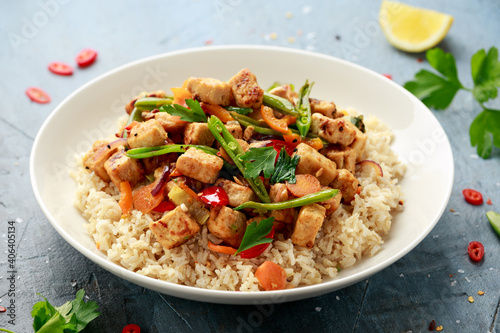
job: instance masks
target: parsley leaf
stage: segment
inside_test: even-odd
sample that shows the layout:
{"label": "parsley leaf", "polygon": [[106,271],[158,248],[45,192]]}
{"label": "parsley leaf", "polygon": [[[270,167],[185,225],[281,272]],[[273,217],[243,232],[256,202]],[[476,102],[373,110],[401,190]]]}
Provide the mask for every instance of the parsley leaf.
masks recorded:
{"label": "parsley leaf", "polygon": [[187,108],[178,104],[170,105],[165,105],[160,108],[160,112],[166,112],[173,116],[180,116],[182,121],[195,122],[207,122],[207,117],[205,114],[198,101],[191,99],[186,99],[185,102],[189,108]]}
{"label": "parsley leaf", "polygon": [[255,221],[248,225],[239,248],[235,254],[235,255],[241,252],[260,244],[271,243],[274,239],[265,237],[271,232],[273,225],[274,217],[269,217],[259,222]]}
{"label": "parsley leaf", "polygon": [[253,179],[258,178],[261,172],[263,172],[265,178],[269,178],[273,173],[275,168],[274,166],[277,154],[276,150],[272,147],[264,147],[260,148],[251,148],[244,154],[240,156],[240,159],[247,162],[245,164],[244,177]]}
{"label": "parsley leaf", "polygon": [[442,77],[427,70],[422,70],[415,75],[415,80],[407,82],[404,87],[411,92],[423,102],[426,106],[438,109],[445,109],[450,104],[458,90],[464,88],[458,79],[455,60],[452,54],[443,52],[440,48],[435,48],[427,51],[426,56],[431,66],[444,76]]}
{"label": "parsley leaf", "polygon": [[493,145],[500,148],[500,110],[484,109],[474,120],[471,125],[469,130],[471,145],[476,146],[477,144],[477,154],[484,159],[488,158],[491,153]]}
{"label": "parsley leaf", "polygon": [[483,49],[474,54],[471,60],[471,72],[474,83],[474,87],[473,92],[474,96],[481,104],[491,99],[497,97],[497,87],[500,87],[500,63],[498,60],[498,49],[494,47],[491,47],[487,54],[484,49]]}
{"label": "parsley leaf", "polygon": [[45,300],[36,303],[33,307],[31,314],[34,319],[33,326],[35,333],[77,333],[84,329],[88,323],[100,315],[100,313],[96,312],[98,307],[97,303],[92,301],[84,302],[83,299],[85,293],[83,289],[82,289],[77,292],[75,299],[67,302],[61,306],[56,308],[51,305],[46,298],[42,296]]}
{"label": "parsley leaf", "polygon": [[284,148],[282,148],[279,155],[278,160],[277,160],[274,173],[270,179],[270,184],[273,184],[287,180],[289,183],[294,184],[296,183],[296,178],[295,174],[296,168],[300,158],[297,154],[293,157],[290,157]]}

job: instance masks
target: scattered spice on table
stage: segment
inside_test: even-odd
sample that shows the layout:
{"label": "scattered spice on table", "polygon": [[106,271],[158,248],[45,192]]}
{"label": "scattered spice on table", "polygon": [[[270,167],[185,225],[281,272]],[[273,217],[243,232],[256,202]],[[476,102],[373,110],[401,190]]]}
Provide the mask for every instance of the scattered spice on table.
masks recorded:
{"label": "scattered spice on table", "polygon": [[436,331],[442,331],[443,330],[443,326],[441,325],[437,327],[436,326]]}
{"label": "scattered spice on table", "polygon": [[392,75],[390,74],[382,74],[383,76],[387,78],[392,80]]}
{"label": "scattered spice on table", "polygon": [[451,212],[455,212],[455,210],[451,208],[448,210]]}
{"label": "scattered spice on table", "polygon": [[293,13],[291,12],[286,12],[285,17],[289,19],[293,17]]}
{"label": "scattered spice on table", "polygon": [[423,61],[423,59],[422,58],[418,58],[416,59],[418,63],[422,63]]}
{"label": "scattered spice on table", "polygon": [[207,45],[211,45],[213,43],[213,39],[209,39],[205,41],[204,44]]}
{"label": "scattered spice on table", "polygon": [[474,303],[474,299],[471,295],[470,297],[469,295],[468,300],[470,303]]}
{"label": "scattered spice on table", "polygon": [[485,292],[481,290],[480,290],[476,293],[481,296],[485,294]]}
{"label": "scattered spice on table", "polygon": [[490,198],[489,197],[486,203],[489,205],[492,205],[492,202]]}
{"label": "scattered spice on table", "polygon": [[269,35],[271,39],[275,40],[276,38],[277,40],[277,34],[274,32]]}
{"label": "scattered spice on table", "polygon": [[288,40],[289,43],[294,43],[295,42],[295,38],[293,37],[289,37]]}

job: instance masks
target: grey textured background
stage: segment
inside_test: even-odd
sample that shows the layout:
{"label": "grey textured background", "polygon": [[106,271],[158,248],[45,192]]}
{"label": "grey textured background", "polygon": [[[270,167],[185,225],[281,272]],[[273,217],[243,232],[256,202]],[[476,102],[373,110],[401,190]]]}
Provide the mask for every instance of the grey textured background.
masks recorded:
{"label": "grey textured background", "polygon": [[[226,306],[188,301],[150,291],[124,281],[96,266],[67,244],[52,228],[35,201],[30,184],[28,168],[30,150],[38,130],[53,108],[69,94],[90,79],[127,62],[159,53],[204,45],[245,44],[275,45],[310,50],[349,60],[379,72],[391,74],[395,82],[402,84],[428,63],[416,61],[424,54],[408,54],[396,50],[387,43],[377,23],[380,1],[277,1],[273,2],[232,0],[188,1],[1,1],[0,13],[0,193],[0,305],[7,306],[7,221],[16,220],[17,237],[16,326],[8,325],[6,313],[0,313],[0,326],[19,332],[32,332],[30,310],[41,293],[57,306],[73,298],[77,289],[84,288],[91,299],[99,302],[101,314],[84,332],[120,332],[127,323],[137,323],[144,332],[257,332],[286,331],[373,332],[425,332],[431,320],[444,327],[444,332],[494,332],[499,330],[500,278],[500,240],[492,231],[484,214],[489,209],[500,211],[500,153],[497,148],[489,160],[478,159],[469,143],[468,128],[480,108],[467,93],[460,92],[447,112],[434,112],[450,139],[455,160],[455,183],[449,205],[436,227],[423,242],[401,260],[367,280],[336,292],[312,299],[279,305]],[[500,46],[500,3],[495,0],[417,1],[404,1],[448,13],[456,18],[452,29],[440,46],[455,55],[461,81],[470,87],[470,58],[479,49]],[[71,63],[78,52],[87,46],[99,51],[98,61],[88,69],[78,70],[70,77],[56,76],[47,71],[47,64],[57,60]],[[461,190],[467,186],[479,190],[494,204],[475,207],[464,203]],[[40,86],[52,96],[51,104],[41,105],[30,102],[23,92],[30,86]],[[467,257],[467,244],[473,240],[481,241],[486,247],[485,260],[473,264]],[[476,299],[472,305],[466,298],[471,295]],[[477,290],[485,290],[485,296],[477,296]]]}

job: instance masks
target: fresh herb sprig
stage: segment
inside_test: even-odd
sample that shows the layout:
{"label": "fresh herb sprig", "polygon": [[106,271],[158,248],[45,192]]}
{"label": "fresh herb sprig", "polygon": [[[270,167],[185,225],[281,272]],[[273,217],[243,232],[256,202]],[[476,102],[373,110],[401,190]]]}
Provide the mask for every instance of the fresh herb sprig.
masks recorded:
{"label": "fresh herb sprig", "polygon": [[207,122],[207,117],[198,101],[191,99],[185,99],[186,105],[190,108],[187,108],[178,104],[170,105],[165,105],[160,108],[160,112],[166,112],[173,116],[180,116],[182,121],[195,122]]}
{"label": "fresh herb sprig", "polygon": [[471,92],[483,110],[472,122],[469,131],[471,145],[477,148],[477,154],[484,159],[490,158],[493,145],[500,148],[500,111],[486,107],[484,103],[497,97],[500,84],[500,63],[498,59],[498,51],[497,47],[491,47],[487,52],[483,49],[474,54],[471,60],[471,72],[474,85],[472,89],[464,87],[459,80],[453,55],[437,48],[427,51],[426,57],[432,67],[438,71],[441,75],[436,74],[427,70],[421,70],[415,76],[414,80],[405,83],[404,87],[420,99],[425,105],[439,110],[448,108],[457,92],[462,89]]}
{"label": "fresh herb sprig", "polygon": [[259,222],[255,221],[250,224],[247,227],[241,243],[235,255],[241,252],[260,244],[271,243],[274,239],[265,237],[270,233],[273,226],[274,217],[269,217]]}
{"label": "fresh herb sprig", "polygon": [[76,293],[75,299],[66,303],[59,307],[55,307],[50,304],[46,298],[42,296],[45,300],[36,303],[33,307],[31,314],[34,319],[33,326],[35,333],[52,333],[56,332],[67,333],[77,333],[84,329],[88,323],[100,315],[100,313],[96,311],[98,307],[97,303],[93,301],[83,302],[85,291],[82,289]]}
{"label": "fresh herb sprig", "polygon": [[284,148],[282,148],[279,155],[278,159],[276,163],[274,172],[270,180],[270,184],[273,184],[281,182],[287,181],[292,184],[296,184],[296,174],[295,176],[296,167],[300,158],[298,154],[292,157],[288,154]]}
{"label": "fresh herb sprig", "polygon": [[249,178],[253,179],[258,178],[261,172],[263,172],[265,178],[269,178],[273,174],[275,166],[274,166],[276,159],[277,154],[276,150],[272,147],[263,147],[259,148],[251,148],[240,157],[240,159],[246,162],[245,167],[244,174],[245,178]]}

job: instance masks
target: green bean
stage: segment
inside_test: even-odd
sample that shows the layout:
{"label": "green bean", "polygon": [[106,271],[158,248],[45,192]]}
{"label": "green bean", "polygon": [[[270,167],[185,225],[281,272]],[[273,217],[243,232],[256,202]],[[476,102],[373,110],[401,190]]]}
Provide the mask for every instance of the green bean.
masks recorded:
{"label": "green bean", "polygon": [[216,155],[218,151],[217,149],[211,147],[200,145],[190,145],[173,144],[169,145],[160,146],[152,147],[147,147],[131,149],[126,152],[126,155],[131,158],[138,159],[148,158],[150,157],[162,155],[170,153],[184,153],[188,148],[193,147],[199,149],[209,154]]}
{"label": "green bean", "polygon": [[310,84],[306,79],[306,83],[301,87],[300,92],[299,99],[297,109],[299,114],[296,123],[298,129],[302,138],[306,137],[306,136],[309,131],[311,124],[311,109],[309,99],[309,95],[313,85],[314,85],[314,81]]}
{"label": "green bean", "polygon": [[242,115],[246,115],[254,111],[253,110],[252,108],[235,107],[233,106],[225,106],[227,107],[223,107],[228,111],[233,112],[235,112]]}
{"label": "green bean", "polygon": [[[134,108],[129,117],[125,126],[126,127],[132,123],[133,121],[142,122],[142,111],[136,108]],[[125,128],[122,133],[122,137],[125,138],[129,137],[128,136],[127,130]]]}
{"label": "green bean", "polygon": [[264,91],[263,104],[279,111],[284,114],[292,116],[298,116],[298,113],[293,104],[288,100],[272,94],[265,92]]}
{"label": "green bean", "polygon": [[151,110],[156,109],[164,105],[171,104],[172,104],[172,98],[165,98],[149,97],[145,97],[137,100],[134,105],[136,108],[142,111],[147,111]]}
{"label": "green bean", "polygon": [[[244,152],[237,140],[236,140],[226,128],[220,119],[215,116],[211,116],[208,120],[208,127],[214,137],[221,145],[228,155],[233,161],[243,175],[244,173],[245,167],[240,157]],[[254,191],[262,202],[270,202],[269,196],[263,182],[260,178],[252,179],[247,178],[247,180]]]}
{"label": "green bean", "polygon": [[278,210],[290,208],[299,207],[313,203],[325,201],[330,199],[336,196],[340,191],[337,189],[328,189],[301,197],[286,201],[279,202],[273,203],[261,203],[250,201],[246,202],[239,206],[233,209],[238,210],[247,208],[251,208],[255,209],[259,212],[263,212],[271,210]]}

